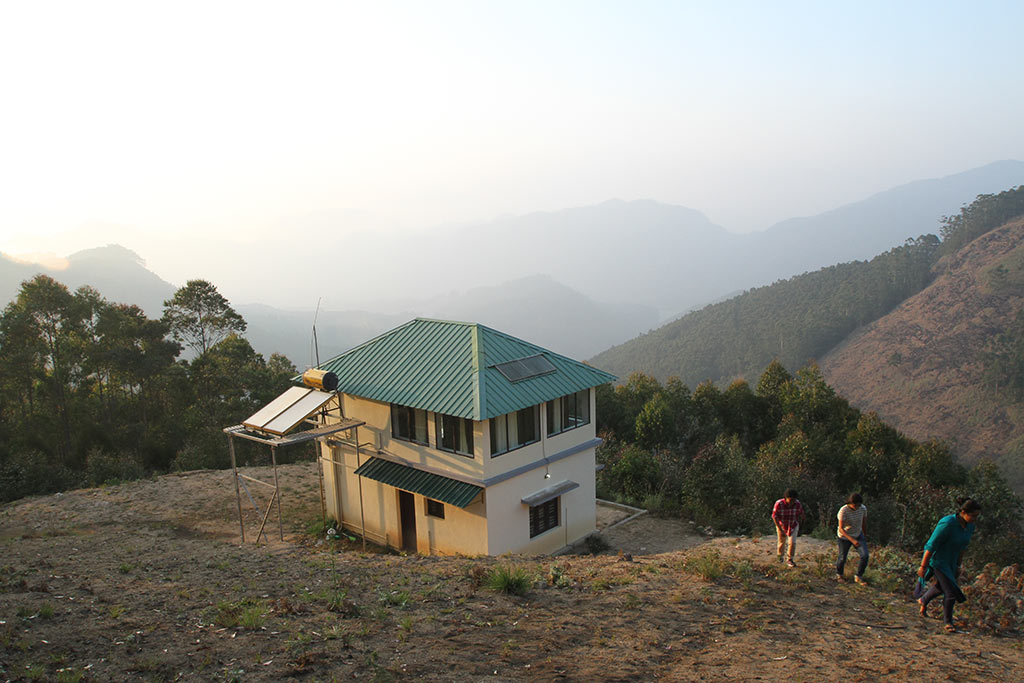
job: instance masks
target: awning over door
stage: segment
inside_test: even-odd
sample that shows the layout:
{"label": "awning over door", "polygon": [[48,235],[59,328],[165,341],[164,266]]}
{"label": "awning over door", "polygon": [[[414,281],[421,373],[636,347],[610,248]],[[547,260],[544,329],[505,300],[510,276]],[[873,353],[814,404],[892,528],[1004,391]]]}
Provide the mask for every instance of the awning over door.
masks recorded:
{"label": "awning over door", "polygon": [[466,508],[483,489],[482,487],[459,481],[440,475],[416,469],[412,467],[375,457],[371,458],[356,470],[355,474],[410,492],[419,494],[431,499],[450,504],[460,508]]}

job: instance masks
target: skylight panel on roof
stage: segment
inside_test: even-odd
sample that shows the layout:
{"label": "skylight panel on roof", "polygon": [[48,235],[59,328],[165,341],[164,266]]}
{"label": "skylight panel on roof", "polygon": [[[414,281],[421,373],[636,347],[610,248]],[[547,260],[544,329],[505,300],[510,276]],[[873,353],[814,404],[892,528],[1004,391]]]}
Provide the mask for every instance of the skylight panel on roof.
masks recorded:
{"label": "skylight panel on roof", "polygon": [[556,371],[555,366],[545,357],[541,354],[535,355],[499,364],[493,366],[509,381],[514,383]]}

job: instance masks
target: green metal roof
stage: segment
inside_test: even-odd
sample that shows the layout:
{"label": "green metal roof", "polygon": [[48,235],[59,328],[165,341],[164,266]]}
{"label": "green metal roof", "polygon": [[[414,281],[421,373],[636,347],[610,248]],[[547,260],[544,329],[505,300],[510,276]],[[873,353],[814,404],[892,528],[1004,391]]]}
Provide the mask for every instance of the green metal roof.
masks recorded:
{"label": "green metal roof", "polygon": [[[321,364],[320,369],[334,372],[339,378],[338,392],[474,420],[482,420],[508,413],[615,380],[613,375],[479,324],[417,318]],[[554,366],[555,371],[512,382],[493,366],[539,354]]]}
{"label": "green metal roof", "polygon": [[428,498],[464,508],[471,503],[483,489],[482,487],[448,478],[440,475],[422,471],[411,467],[379,458],[372,458],[355,470],[355,474],[369,478],[402,490],[420,494]]}

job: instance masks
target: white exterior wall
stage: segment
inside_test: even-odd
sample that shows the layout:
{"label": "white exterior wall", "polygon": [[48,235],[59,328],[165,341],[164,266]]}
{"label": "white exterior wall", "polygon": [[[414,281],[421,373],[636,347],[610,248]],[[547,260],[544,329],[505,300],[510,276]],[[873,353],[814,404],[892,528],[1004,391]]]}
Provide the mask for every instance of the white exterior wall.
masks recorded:
{"label": "white exterior wall", "polygon": [[[548,469],[551,475],[549,479],[544,478],[546,468],[542,467],[487,488],[488,528],[488,554],[495,555],[510,552],[533,554],[550,553],[582,538],[596,529],[595,477],[595,452],[592,448],[551,464]],[[530,539],[529,508],[521,498],[566,480],[577,482],[580,486],[561,495],[559,502],[559,525]]]}
{"label": "white exterior wall", "polygon": [[[487,488],[488,554],[495,555],[506,552],[533,553],[547,553],[555,551],[592,533],[596,528],[596,450],[590,447],[573,455],[555,460],[545,467],[544,460],[595,438],[595,391],[589,390],[591,423],[547,438],[546,412],[542,404],[540,412],[541,441],[488,459],[485,465],[486,476],[490,478],[533,464],[538,466]],[[567,480],[578,483],[579,487],[561,495],[559,503],[559,526],[548,530],[531,539],[529,535],[529,507],[521,502],[524,497]],[[490,446],[488,431],[487,450]]]}

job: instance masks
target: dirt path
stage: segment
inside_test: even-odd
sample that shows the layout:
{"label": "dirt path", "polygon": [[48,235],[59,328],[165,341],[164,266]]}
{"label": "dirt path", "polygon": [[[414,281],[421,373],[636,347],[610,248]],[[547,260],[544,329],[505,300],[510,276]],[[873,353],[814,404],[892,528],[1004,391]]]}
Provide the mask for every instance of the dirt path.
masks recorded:
{"label": "dirt path", "polygon": [[[238,545],[237,512],[230,472],[200,472],[27,500],[0,507],[0,680],[300,680],[421,678],[434,681],[523,680],[868,680],[883,677],[923,680],[1020,680],[1024,665],[1020,638],[999,638],[976,633],[943,635],[936,620],[920,620],[907,597],[828,581],[831,544],[802,538],[799,567],[789,571],[774,561],[772,539],[701,539],[677,521],[642,516],[607,532],[614,549],[600,556],[445,558],[366,553],[347,543],[316,542],[301,532],[306,523],[319,517],[319,494],[312,464],[281,467],[285,543],[271,524],[270,545]],[[495,565],[514,565],[527,573],[534,583],[524,597],[507,596],[482,587],[481,580]],[[633,554],[633,562],[618,559],[618,550]],[[250,529],[258,522],[249,506]]]}

